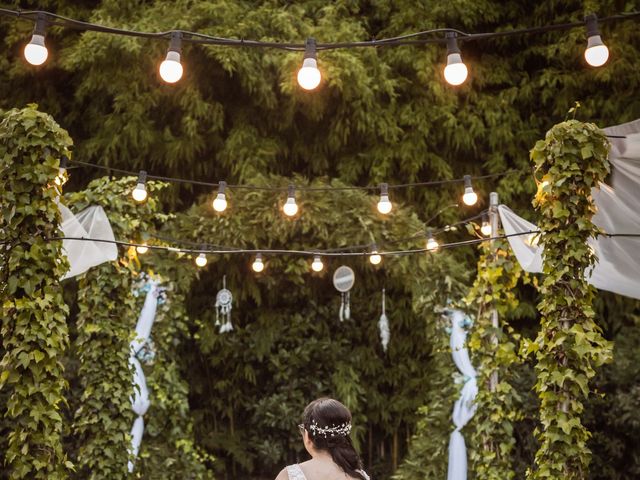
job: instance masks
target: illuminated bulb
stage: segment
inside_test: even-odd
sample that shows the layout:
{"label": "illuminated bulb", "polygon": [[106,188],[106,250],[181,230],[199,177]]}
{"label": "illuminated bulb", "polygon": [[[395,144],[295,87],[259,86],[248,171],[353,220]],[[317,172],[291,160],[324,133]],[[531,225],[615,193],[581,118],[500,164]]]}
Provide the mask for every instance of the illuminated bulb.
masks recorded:
{"label": "illuminated bulb", "polygon": [[444,70],[445,81],[450,84],[456,86],[461,85],[467,78],[468,74],[468,70],[466,66],[462,61],[461,52],[457,44],[456,33],[452,32],[448,32],[445,34],[447,46],[447,64]]}
{"label": "illuminated bulb", "polygon": [[427,251],[433,252],[438,250],[439,246],[438,242],[437,242],[431,234],[429,234],[426,246]]}
{"label": "illuminated bulb", "polygon": [[378,253],[377,248],[374,244],[371,253],[369,257],[369,260],[371,264],[376,265],[380,264],[382,260],[382,256]]}
{"label": "illuminated bulb", "polygon": [[198,267],[202,267],[206,266],[207,262],[207,258],[205,254],[204,253],[200,253],[195,260],[195,262]]}
{"label": "illuminated bulb", "polygon": [[147,244],[146,242],[141,245],[138,245],[136,248],[137,253],[141,255],[147,253],[149,249]]}
{"label": "illuminated bulb", "polygon": [[60,163],[59,170],[57,175],[54,180],[57,185],[61,186],[65,184],[68,178],[67,171],[67,164],[68,160],[66,156],[62,156]]}
{"label": "illuminated bulb", "polygon": [[478,197],[476,193],[475,193],[471,184],[471,177],[465,174],[464,179],[465,188],[463,196],[463,201],[466,205],[471,206],[477,204]]}
{"label": "illuminated bulb", "polygon": [[316,255],[311,265],[312,270],[316,272],[319,272],[323,270],[324,266],[321,257],[318,255]]}
{"label": "illuminated bulb", "polygon": [[259,273],[263,271],[265,267],[262,257],[262,254],[258,253],[256,256],[252,265],[252,269],[257,273]]}
{"label": "illuminated bulb", "polygon": [[181,79],[183,74],[183,68],[180,61],[181,57],[181,53],[182,33],[178,32],[173,32],[171,38],[171,42],[164,61],[160,64],[159,71],[160,75],[163,80],[168,83],[175,83]]}
{"label": "illuminated bulb", "polygon": [[140,203],[146,201],[148,194],[146,188],[146,184],[147,172],[143,170],[139,173],[138,181],[136,186],[132,192],[132,196],[135,201]]}
{"label": "illuminated bulb", "polygon": [[392,209],[392,204],[389,199],[388,192],[388,184],[384,183],[380,184],[381,194],[380,199],[377,205],[378,211],[383,214],[389,214]]}
{"label": "illuminated bulb", "polygon": [[320,84],[321,78],[321,74],[317,66],[316,43],[312,37],[306,40],[305,51],[302,68],[298,71],[297,78],[298,82],[301,87],[306,90],[313,90]]}
{"label": "illuminated bulb", "polygon": [[296,203],[295,196],[295,187],[290,184],[288,192],[288,197],[283,207],[283,211],[287,216],[291,217],[296,215],[298,211],[298,207]]}
{"label": "illuminated bulb", "polygon": [[227,182],[221,181],[219,183],[219,188],[218,193],[216,197],[212,203],[213,209],[218,212],[223,212],[227,207],[227,202],[225,193],[226,183]]}
{"label": "illuminated bulb", "polygon": [[482,234],[487,237],[491,236],[492,232],[492,228],[487,215],[483,215],[481,229],[480,229]]}
{"label": "illuminated bulb", "polygon": [[598,24],[596,15],[590,15],[585,18],[587,30],[587,35],[588,39],[587,43],[587,47],[584,53],[585,59],[590,66],[599,67],[605,64],[609,57],[609,51],[602,41],[598,28]]}
{"label": "illuminated bulb", "polygon": [[48,56],[48,51],[45,45],[44,40],[45,40],[44,35],[33,34],[30,42],[25,46],[24,51],[24,55],[27,62],[35,66],[41,65],[47,60]]}

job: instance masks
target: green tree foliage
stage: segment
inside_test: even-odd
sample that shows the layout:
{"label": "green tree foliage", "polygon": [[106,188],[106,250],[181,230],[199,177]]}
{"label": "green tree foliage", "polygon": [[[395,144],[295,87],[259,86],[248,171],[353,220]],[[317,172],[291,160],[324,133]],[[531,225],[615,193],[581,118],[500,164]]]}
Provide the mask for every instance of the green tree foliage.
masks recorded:
{"label": "green tree foliage", "polygon": [[55,181],[61,156],[68,155],[72,142],[68,134],[49,115],[39,112],[34,104],[22,109],[14,109],[4,113],[0,127],[0,238],[2,253],[0,296],[2,319],[2,347],[4,354],[0,363],[0,387],[9,391],[6,405],[2,404],[2,413],[9,421],[7,449],[4,456],[12,479],[65,479],[72,466],[62,448],[63,419],[60,411],[65,402],[64,391],[68,385],[63,376],[62,358],[69,342],[66,318],[69,310],[63,301],[60,280],[69,267],[62,250],[62,241],[52,239],[62,236],[59,229],[60,215],[55,202],[61,192]]}
{"label": "green tree foliage", "polygon": [[[520,266],[511,252],[506,240],[482,243],[477,276],[466,300],[469,307],[475,311],[475,321],[469,337],[468,347],[478,374],[478,394],[476,398],[477,410],[469,425],[471,431],[470,448],[471,470],[477,480],[495,480],[516,478],[513,464],[516,439],[513,434],[514,424],[522,418],[519,395],[513,385],[513,377],[517,371],[516,367],[519,362],[513,330],[508,322],[508,315],[518,307],[518,301],[515,289],[522,274]],[[493,314],[497,315],[499,326],[497,330],[493,325]]]}
{"label": "green tree foliage", "polygon": [[[127,468],[128,448],[130,444],[129,432],[133,423],[134,415],[131,408],[132,382],[133,371],[129,362],[130,350],[129,344],[139,311],[131,286],[140,266],[134,249],[130,249],[116,261],[103,264],[90,270],[79,280],[77,306],[77,335],[74,347],[80,362],[78,376],[83,389],[79,407],[75,413],[73,429],[74,442],[77,446],[77,464],[78,478],[103,479],[125,479],[128,475]],[[142,205],[136,205],[130,198],[132,178],[124,178],[118,181],[95,180],[86,189],[68,196],[69,204],[80,210],[90,205],[101,205],[107,209],[110,222],[117,238],[139,238],[140,231],[152,231],[155,221],[166,221],[166,215],[158,213],[157,193],[163,185],[148,184],[151,198]]]}
{"label": "green tree foliage", "polygon": [[527,350],[536,354],[537,391],[540,399],[540,414],[541,426],[538,431],[540,447],[536,455],[536,468],[529,473],[529,477],[538,479],[553,478],[586,479],[591,453],[586,445],[591,435],[581,421],[585,399],[590,392],[589,381],[595,376],[596,370],[611,358],[611,344],[604,339],[601,330],[594,321],[595,314],[592,306],[595,289],[586,282],[585,273],[597,260],[587,241],[599,233],[591,221],[595,208],[590,191],[604,180],[609,171],[608,152],[609,142],[596,125],[570,120],[552,127],[543,140],[537,142],[530,154],[540,183],[534,204],[540,213],[540,244],[544,246],[543,271],[545,275],[540,287],[542,298],[539,308],[542,315],[541,329],[536,340],[528,345]]}

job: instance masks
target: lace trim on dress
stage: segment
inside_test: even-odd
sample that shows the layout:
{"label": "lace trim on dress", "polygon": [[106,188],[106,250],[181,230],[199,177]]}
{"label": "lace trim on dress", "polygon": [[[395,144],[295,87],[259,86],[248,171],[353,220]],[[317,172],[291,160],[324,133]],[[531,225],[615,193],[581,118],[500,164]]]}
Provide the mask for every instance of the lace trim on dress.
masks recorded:
{"label": "lace trim on dress", "polygon": [[[289,478],[289,480],[307,480],[302,470],[298,464],[294,464],[296,465],[291,465],[286,467]],[[358,470],[358,473],[362,474],[366,480],[371,480],[367,473],[363,470]]]}

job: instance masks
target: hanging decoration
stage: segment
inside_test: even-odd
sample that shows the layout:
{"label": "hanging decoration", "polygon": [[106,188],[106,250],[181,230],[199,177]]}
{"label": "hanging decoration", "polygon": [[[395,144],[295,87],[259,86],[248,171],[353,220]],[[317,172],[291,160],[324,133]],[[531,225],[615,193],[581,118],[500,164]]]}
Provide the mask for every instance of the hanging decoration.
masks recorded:
{"label": "hanging decoration", "polygon": [[[219,327],[219,333],[225,333],[233,330],[230,314],[231,314],[233,297],[231,292],[226,287],[226,275],[223,275],[223,288],[217,293],[215,306],[216,310],[216,320],[215,325]],[[222,322],[219,320],[222,316]]]}
{"label": "hanging decoration", "polygon": [[387,351],[388,344],[390,340],[390,333],[389,322],[386,313],[385,303],[386,297],[385,290],[383,287],[382,292],[382,313],[379,320],[378,324],[380,335],[381,343],[385,354]]}
{"label": "hanging decoration", "polygon": [[339,318],[341,322],[350,319],[350,291],[354,284],[355,280],[355,273],[349,266],[341,266],[334,272],[333,281],[334,286],[341,294],[341,304],[339,312]]}

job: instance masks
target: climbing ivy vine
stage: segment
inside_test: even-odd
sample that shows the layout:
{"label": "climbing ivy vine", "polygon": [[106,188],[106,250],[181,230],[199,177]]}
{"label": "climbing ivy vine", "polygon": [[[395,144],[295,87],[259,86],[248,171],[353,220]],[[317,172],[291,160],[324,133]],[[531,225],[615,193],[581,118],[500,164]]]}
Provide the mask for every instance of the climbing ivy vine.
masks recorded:
{"label": "climbing ivy vine", "polygon": [[34,104],[22,109],[14,109],[6,112],[0,125],[0,234],[3,252],[0,268],[0,298],[2,310],[2,340],[4,355],[0,363],[0,388],[10,390],[7,403],[2,412],[11,421],[5,458],[12,479],[65,479],[73,466],[67,459],[62,446],[63,420],[60,411],[65,402],[64,391],[67,387],[61,358],[68,346],[67,307],[64,302],[59,280],[68,269],[68,262],[62,252],[62,242],[53,238],[61,237],[59,228],[60,214],[56,204],[59,191],[55,181],[61,156],[70,154],[71,138],[49,115],[39,112]]}
{"label": "climbing ivy vine", "polygon": [[[80,362],[78,374],[83,390],[73,424],[73,432],[79,447],[77,453],[78,479],[124,479],[128,477],[127,467],[128,449],[130,441],[129,434],[134,419],[130,399],[132,392],[132,371],[129,361],[131,340],[139,311],[132,289],[134,279],[140,270],[140,262],[134,249],[130,247],[115,261],[93,268],[79,280],[77,304],[78,308],[77,325],[78,332],[74,347]],[[164,222],[168,216],[157,212],[160,204],[155,193],[165,185],[149,182],[150,197],[145,204],[137,205],[131,200],[130,192],[135,182],[135,178],[124,178],[115,180],[96,179],[84,190],[67,196],[69,205],[78,210],[91,205],[104,206],[116,238],[140,241],[142,234],[154,230],[154,222]]]}
{"label": "climbing ivy vine", "polygon": [[[478,480],[496,480],[511,479],[515,477],[512,460],[515,443],[513,432],[514,423],[522,418],[518,407],[519,397],[511,382],[514,374],[514,367],[519,361],[516,343],[517,338],[508,323],[507,317],[518,305],[515,289],[522,274],[519,264],[512,254],[506,240],[497,240],[492,243],[486,242],[481,244],[481,255],[478,262],[477,277],[466,299],[469,308],[475,310],[475,321],[469,337],[468,345],[478,374],[478,394],[476,398],[477,410],[469,425],[472,432],[469,439],[471,468]],[[494,309],[497,314],[500,326],[496,329],[492,320]]]}
{"label": "climbing ivy vine", "polygon": [[540,401],[540,427],[536,430],[540,445],[536,455],[535,468],[528,472],[528,479],[585,479],[587,475],[591,454],[587,444],[590,434],[581,421],[585,400],[589,394],[589,382],[596,373],[596,369],[611,359],[611,346],[604,338],[594,320],[595,315],[592,306],[595,289],[586,282],[585,275],[597,260],[587,241],[600,233],[591,220],[596,210],[590,191],[604,180],[609,170],[607,137],[594,125],[570,119],[553,127],[546,135],[545,139],[537,142],[531,152],[539,187],[533,203],[540,215],[540,244],[544,246],[543,272],[545,277],[540,287],[542,299],[538,307],[542,315],[540,332],[535,340],[527,345],[526,351],[535,354],[537,379],[536,388]]}

